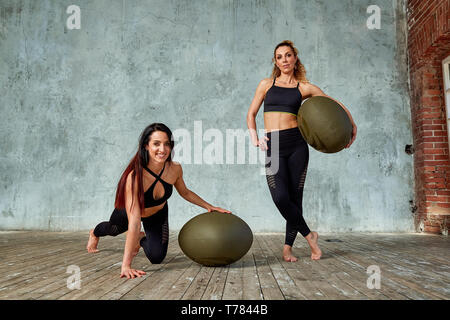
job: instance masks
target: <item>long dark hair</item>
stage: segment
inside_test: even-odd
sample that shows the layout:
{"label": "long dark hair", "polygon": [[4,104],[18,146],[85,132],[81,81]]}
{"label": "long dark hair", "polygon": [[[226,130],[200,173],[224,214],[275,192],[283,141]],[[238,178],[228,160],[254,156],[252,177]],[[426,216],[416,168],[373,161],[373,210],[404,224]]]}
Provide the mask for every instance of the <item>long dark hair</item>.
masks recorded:
{"label": "long dark hair", "polygon": [[137,192],[138,200],[142,214],[145,208],[143,184],[143,168],[149,163],[149,155],[148,151],[145,147],[148,143],[153,132],[157,131],[161,131],[166,133],[170,142],[171,150],[170,157],[165,161],[171,163],[174,145],[172,133],[170,129],[165,125],[161,123],[152,123],[144,129],[140,136],[138,151],[129,163],[122,175],[117,186],[115,202],[115,208],[121,209],[125,208],[125,200],[126,180],[131,171],[132,184],[131,191],[134,195],[135,185],[137,186]]}

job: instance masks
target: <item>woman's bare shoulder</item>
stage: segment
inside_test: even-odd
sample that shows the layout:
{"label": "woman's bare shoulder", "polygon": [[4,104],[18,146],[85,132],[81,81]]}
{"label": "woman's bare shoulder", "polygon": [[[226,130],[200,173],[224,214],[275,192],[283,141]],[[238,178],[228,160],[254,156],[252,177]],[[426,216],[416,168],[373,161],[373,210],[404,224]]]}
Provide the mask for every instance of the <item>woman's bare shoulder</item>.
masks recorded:
{"label": "woman's bare shoulder", "polygon": [[305,88],[307,88],[311,87],[312,84],[308,81],[306,80],[301,80],[299,83],[301,84],[299,85]]}
{"label": "woman's bare shoulder", "polygon": [[273,79],[271,78],[265,78],[260,81],[260,82],[257,89],[258,90],[265,95],[272,85],[273,81]]}
{"label": "woman's bare shoulder", "polygon": [[273,83],[273,79],[271,78],[265,78],[260,81],[259,86],[260,87],[264,89],[268,89],[272,84]]}
{"label": "woman's bare shoulder", "polygon": [[176,161],[171,161],[169,164],[170,168],[171,168],[176,176],[179,176],[182,171],[182,167],[180,163]]}
{"label": "woman's bare shoulder", "polygon": [[181,166],[182,165],[178,162],[173,160],[170,162],[170,166],[174,168],[180,168]]}
{"label": "woman's bare shoulder", "polygon": [[301,81],[300,83],[300,87],[303,94],[304,94],[305,98],[308,97],[319,95],[324,95],[322,90],[316,85],[315,85],[308,81]]}

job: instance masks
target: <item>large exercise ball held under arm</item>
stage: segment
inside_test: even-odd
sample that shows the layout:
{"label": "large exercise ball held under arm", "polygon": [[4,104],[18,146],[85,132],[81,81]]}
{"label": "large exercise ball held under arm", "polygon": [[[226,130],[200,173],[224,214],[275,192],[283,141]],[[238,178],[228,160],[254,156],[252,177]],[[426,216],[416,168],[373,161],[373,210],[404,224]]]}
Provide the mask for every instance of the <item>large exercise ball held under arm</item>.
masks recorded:
{"label": "large exercise ball held under arm", "polygon": [[224,213],[213,211],[200,214],[189,220],[181,229],[178,236],[178,240],[180,247],[184,254],[197,263],[207,266],[221,266],[233,263],[243,257],[249,250],[253,242],[253,235],[251,229],[242,219],[231,213]]}
{"label": "large exercise ball held under arm", "polygon": [[345,148],[351,140],[353,127],[351,122],[345,110],[334,100],[323,96],[315,96],[306,100],[302,105],[299,110],[297,118],[298,126],[306,142],[316,150],[326,153],[333,153],[338,152]]}

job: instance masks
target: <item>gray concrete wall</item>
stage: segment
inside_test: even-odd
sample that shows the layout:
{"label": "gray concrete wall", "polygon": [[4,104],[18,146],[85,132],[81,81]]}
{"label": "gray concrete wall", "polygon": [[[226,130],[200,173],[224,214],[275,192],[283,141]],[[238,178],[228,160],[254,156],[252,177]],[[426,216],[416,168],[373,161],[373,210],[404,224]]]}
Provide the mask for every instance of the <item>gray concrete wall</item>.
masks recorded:
{"label": "gray concrete wall", "polygon": [[[203,133],[215,127],[226,141],[226,129],[246,129],[246,114],[259,80],[270,75],[273,48],[280,40],[291,39],[298,47],[310,81],[347,106],[358,125],[358,139],[351,148],[335,154],[321,154],[310,147],[310,161],[304,196],[304,216],[311,229],[326,232],[360,231],[413,232],[413,220],[409,202],[413,197],[413,159],[404,152],[405,144],[412,143],[407,79],[405,14],[403,1],[372,0],[244,1],[221,0],[211,1],[120,1],[116,0],[24,1],[0,0],[0,7],[0,150],[0,229],[85,230],[108,218],[113,208],[116,185],[122,171],[137,149],[138,135],[151,122],[164,122],[174,131],[187,130],[194,140],[194,125],[201,124]],[[265,177],[260,174],[261,164],[250,163],[248,147],[244,152],[247,158],[244,164],[233,163],[223,164],[194,163],[194,154],[201,159],[201,153],[192,140],[192,163],[182,162],[187,186],[212,204],[230,209],[245,220],[254,231],[284,231],[284,221],[271,200]],[[188,219],[205,211],[183,200],[175,191],[169,202],[171,230],[179,230]],[[74,4],[81,8],[81,30],[70,30],[66,25],[67,7]],[[371,14],[365,11],[373,3],[381,8],[381,29],[369,30],[365,24]],[[263,129],[262,112],[257,117],[258,128]],[[202,141],[203,150],[212,142]]]}

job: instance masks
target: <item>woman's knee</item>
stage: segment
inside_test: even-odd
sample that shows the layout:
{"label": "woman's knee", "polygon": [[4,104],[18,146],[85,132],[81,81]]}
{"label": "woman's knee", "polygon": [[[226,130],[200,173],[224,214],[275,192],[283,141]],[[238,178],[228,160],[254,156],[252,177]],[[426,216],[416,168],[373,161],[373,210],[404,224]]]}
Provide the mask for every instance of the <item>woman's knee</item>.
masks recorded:
{"label": "woman's knee", "polygon": [[160,255],[153,256],[149,257],[149,261],[153,264],[158,264],[162,263],[163,259],[164,261],[165,255],[160,254]]}
{"label": "woman's knee", "polygon": [[164,259],[166,255],[166,252],[163,250],[153,250],[147,254],[147,257],[152,264],[161,264]]}
{"label": "woman's knee", "polygon": [[160,264],[164,259],[166,255],[167,251],[168,250],[164,248],[159,246],[153,246],[148,243],[144,242],[141,242],[141,245],[149,261],[153,264]]}

